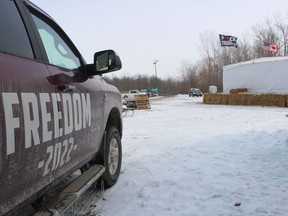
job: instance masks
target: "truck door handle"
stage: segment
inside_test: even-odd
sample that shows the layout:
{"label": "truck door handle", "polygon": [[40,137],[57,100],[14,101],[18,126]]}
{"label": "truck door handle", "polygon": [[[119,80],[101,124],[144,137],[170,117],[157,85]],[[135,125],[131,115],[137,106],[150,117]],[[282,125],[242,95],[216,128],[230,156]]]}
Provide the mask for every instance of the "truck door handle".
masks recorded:
{"label": "truck door handle", "polygon": [[77,88],[75,86],[71,85],[64,85],[66,86],[62,86],[60,87],[61,91],[66,92],[72,92]]}
{"label": "truck door handle", "polygon": [[106,92],[103,97],[103,101],[106,102],[108,101],[108,96]]}

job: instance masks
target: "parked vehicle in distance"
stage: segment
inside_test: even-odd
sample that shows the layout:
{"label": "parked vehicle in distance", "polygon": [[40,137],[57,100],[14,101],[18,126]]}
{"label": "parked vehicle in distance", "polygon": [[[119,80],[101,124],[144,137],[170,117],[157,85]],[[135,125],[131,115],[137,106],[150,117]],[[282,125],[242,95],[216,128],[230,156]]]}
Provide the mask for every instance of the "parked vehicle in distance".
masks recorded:
{"label": "parked vehicle in distance", "polygon": [[[94,53],[94,64],[87,64],[78,50],[66,34],[54,20],[42,10],[28,0],[0,0],[0,80],[1,84],[0,95],[0,111],[1,115],[0,130],[0,215],[25,215],[23,209],[28,206],[37,211],[36,207],[43,207],[44,196],[54,187],[71,174],[80,168],[81,174],[78,179],[84,176],[90,181],[78,181],[82,185],[77,184],[77,193],[66,193],[66,197],[72,194],[74,199],[99,177],[106,187],[112,187],[116,182],[120,173],[122,158],[121,140],[122,136],[122,106],[121,95],[117,88],[104,82],[102,74],[121,69],[121,62],[119,57],[112,49]],[[72,199],[63,199],[58,207],[63,209],[62,203]],[[58,216],[57,205],[52,211]],[[70,12],[68,8],[63,14]],[[46,204],[44,210],[48,211]]]}
{"label": "parked vehicle in distance", "polygon": [[201,97],[203,95],[202,91],[198,88],[192,88],[190,89],[188,95],[189,93],[189,97],[195,97],[193,96]]}
{"label": "parked vehicle in distance", "polygon": [[158,96],[158,89],[156,88],[152,89],[151,90],[151,97],[155,97]]}
{"label": "parked vehicle in distance", "polygon": [[147,93],[143,91],[135,90],[130,90],[128,93],[122,94],[122,98],[125,99],[134,99],[135,95],[147,95]]}

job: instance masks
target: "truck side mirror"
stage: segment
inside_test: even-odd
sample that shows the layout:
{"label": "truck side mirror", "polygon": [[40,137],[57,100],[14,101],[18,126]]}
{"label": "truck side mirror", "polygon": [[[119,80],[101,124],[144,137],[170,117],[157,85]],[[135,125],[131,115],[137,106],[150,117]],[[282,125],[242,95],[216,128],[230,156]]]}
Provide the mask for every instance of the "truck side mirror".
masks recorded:
{"label": "truck side mirror", "polygon": [[97,52],[94,54],[94,68],[97,74],[102,74],[114,71],[120,70],[122,66],[122,64],[119,56],[112,50],[107,50],[103,51]]}

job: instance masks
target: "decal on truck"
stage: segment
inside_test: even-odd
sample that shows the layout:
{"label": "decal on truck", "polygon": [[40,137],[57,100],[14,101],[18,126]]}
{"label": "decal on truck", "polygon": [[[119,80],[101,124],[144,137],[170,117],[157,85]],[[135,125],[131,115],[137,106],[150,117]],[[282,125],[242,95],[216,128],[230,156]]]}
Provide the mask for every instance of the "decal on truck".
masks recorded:
{"label": "decal on truck", "polygon": [[[60,137],[71,134],[75,131],[91,127],[91,108],[90,93],[75,93],[71,94],[67,93],[14,93],[8,92],[6,93],[2,93],[5,121],[6,135],[6,156],[13,154],[23,148],[27,149],[37,145],[45,144],[47,142]],[[39,162],[38,168],[44,167],[44,171],[43,175],[45,175],[66,163],[70,160],[72,151],[77,149],[77,145],[74,144],[74,138],[72,137],[47,147],[48,160]],[[17,137],[17,129],[24,130],[24,142],[20,148],[16,147]],[[24,126],[24,128],[20,128],[20,124]]]}
{"label": "decal on truck", "polygon": [[45,163],[45,161],[44,160],[39,162],[38,166],[38,170],[44,166],[44,169],[43,176],[47,175],[50,171],[53,171],[59,167],[70,161],[71,157],[71,153],[72,151],[77,149],[77,145],[74,145],[74,138],[70,136],[69,140],[65,140],[62,142],[57,143],[54,145],[48,146],[47,149],[48,158]]}

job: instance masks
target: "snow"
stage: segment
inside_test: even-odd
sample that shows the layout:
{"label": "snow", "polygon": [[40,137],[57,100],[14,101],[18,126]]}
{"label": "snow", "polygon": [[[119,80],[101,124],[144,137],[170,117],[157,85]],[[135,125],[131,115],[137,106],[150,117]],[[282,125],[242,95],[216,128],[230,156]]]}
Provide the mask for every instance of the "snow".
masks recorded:
{"label": "snow", "polygon": [[122,216],[180,216],[251,215],[264,216],[287,215],[288,211],[287,199],[288,195],[288,127],[287,108],[211,105],[202,104],[202,98],[190,98],[186,95],[179,95],[158,100],[151,100],[151,110],[135,110],[134,115],[127,114],[123,119],[124,123],[124,133],[122,141],[123,149],[123,158],[121,175],[116,185],[104,192],[104,199],[97,203],[97,210],[101,216],[109,216],[113,215]]}

